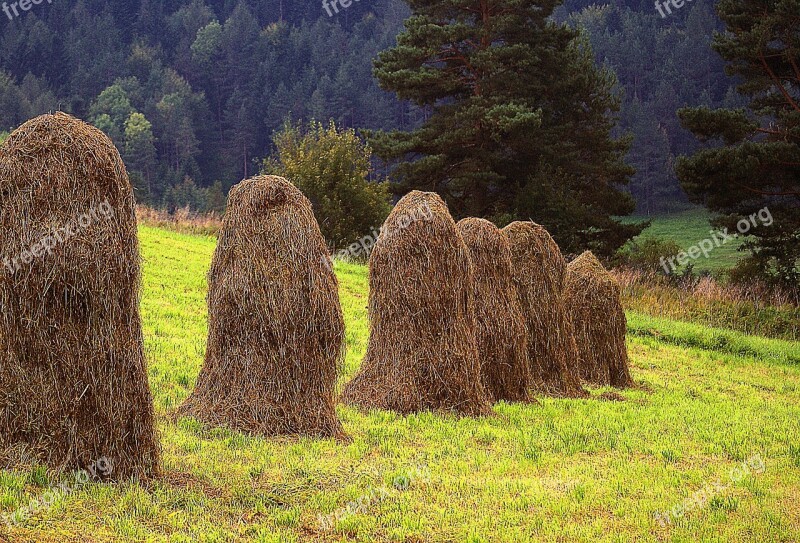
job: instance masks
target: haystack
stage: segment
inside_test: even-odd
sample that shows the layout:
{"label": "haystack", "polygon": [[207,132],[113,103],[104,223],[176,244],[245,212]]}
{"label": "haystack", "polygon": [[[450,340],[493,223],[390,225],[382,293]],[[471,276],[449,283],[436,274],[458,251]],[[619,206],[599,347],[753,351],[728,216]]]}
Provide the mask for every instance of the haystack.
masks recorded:
{"label": "haystack", "polygon": [[473,288],[477,323],[477,340],[484,388],[494,401],[530,401],[529,390],[532,386],[530,370],[528,364],[526,326],[512,276],[511,253],[508,241],[501,231],[492,223],[483,219],[469,218],[461,221],[456,225],[469,250],[474,270]]}
{"label": "haystack", "polygon": [[14,131],[0,149],[0,328],[0,464],[40,462],[57,472],[90,468],[103,459],[109,464],[109,479],[148,478],[158,473],[159,453],[151,394],[148,384],[138,304],[140,269],[134,199],[126,170],[114,145],[102,132],[68,115],[59,113],[35,118]]}
{"label": "haystack", "polygon": [[338,296],[337,280],[329,264],[328,250],[307,198],[287,180],[272,176],[260,176],[242,182],[232,189],[208,278],[209,331],[206,357],[194,390],[179,410],[179,414],[192,416],[205,423],[265,436],[288,435],[307,435],[321,437],[344,437],[335,409],[335,389],[337,373],[344,351],[344,323]]}
{"label": "haystack", "polygon": [[482,385],[477,345],[473,293],[471,287],[473,273],[468,251],[444,202],[437,194],[413,191],[400,200],[387,219],[370,257],[369,268],[369,301],[370,335],[367,353],[359,373],[345,388],[342,398],[344,402],[364,408],[386,409],[406,413],[428,410],[446,410],[468,415],[489,414],[489,400]]}
{"label": "haystack", "polygon": [[577,364],[577,350],[570,322],[564,306],[563,291],[566,263],[556,243],[543,227],[531,222],[514,222],[503,229],[510,243],[514,281],[527,325],[528,357],[535,388],[542,393],[563,397],[583,397],[587,395],[580,385]]}
{"label": "haystack", "polygon": [[568,265],[565,286],[565,303],[572,320],[579,356],[579,368],[581,377],[588,382],[601,386],[628,387],[633,385],[630,374],[627,349],[625,341],[627,325],[626,318],[621,302],[621,287],[591,252],[585,252]]}

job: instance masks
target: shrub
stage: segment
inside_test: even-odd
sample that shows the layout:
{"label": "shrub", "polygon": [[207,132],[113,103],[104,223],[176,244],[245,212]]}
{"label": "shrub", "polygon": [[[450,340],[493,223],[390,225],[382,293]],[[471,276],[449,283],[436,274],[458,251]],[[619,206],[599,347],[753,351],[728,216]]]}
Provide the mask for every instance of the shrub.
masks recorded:
{"label": "shrub", "polygon": [[614,264],[648,272],[655,272],[663,274],[668,274],[662,263],[677,255],[682,251],[681,245],[672,240],[665,240],[649,237],[631,241],[618,251],[614,259]]}
{"label": "shrub", "polygon": [[387,182],[372,182],[371,149],[365,145],[352,129],[340,130],[332,120],[327,127],[313,121],[307,126],[287,122],[274,138],[277,154],[264,162],[264,172],[287,178],[311,200],[318,223],[327,242],[334,249],[345,247],[370,232],[372,228],[382,224],[391,209]]}

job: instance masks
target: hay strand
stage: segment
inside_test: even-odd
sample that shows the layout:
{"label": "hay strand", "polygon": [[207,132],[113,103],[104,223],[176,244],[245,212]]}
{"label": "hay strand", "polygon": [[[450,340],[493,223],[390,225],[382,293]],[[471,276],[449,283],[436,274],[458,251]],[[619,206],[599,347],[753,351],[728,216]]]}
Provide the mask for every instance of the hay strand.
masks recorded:
{"label": "hay strand", "polygon": [[577,350],[570,322],[564,307],[563,291],[566,263],[557,244],[543,227],[532,222],[514,222],[503,229],[510,243],[513,275],[528,332],[528,357],[535,388],[541,393],[561,397],[584,397],[588,394],[581,388],[577,366]]}
{"label": "hay strand", "polygon": [[194,390],[179,410],[179,415],[190,415],[208,424],[265,436],[302,435],[343,438],[344,434],[335,410],[335,389],[337,374],[344,352],[344,322],[338,296],[338,283],[331,267],[327,248],[308,199],[286,179],[273,176],[260,176],[240,183],[232,189],[209,276],[209,331],[206,357]]}
{"label": "hay strand", "polygon": [[618,283],[591,252],[585,252],[568,265],[565,286],[565,302],[572,320],[578,350],[580,376],[586,381],[599,386],[629,387],[633,385],[629,368],[629,360],[625,341],[627,328],[627,321],[621,302],[621,289]]}
{"label": "hay strand", "polygon": [[468,251],[444,202],[437,194],[413,191],[400,200],[387,219],[371,255],[369,265],[369,301],[370,337],[366,356],[357,375],[345,388],[342,398],[344,402],[367,409],[375,408],[407,413],[429,410],[445,410],[467,415],[490,414],[490,404],[481,382],[481,372],[477,346],[473,293],[470,287],[473,273]]}
{"label": "hay strand", "polygon": [[14,131],[0,149],[0,260],[5,264],[0,269],[0,465],[40,462],[56,472],[89,469],[103,457],[110,462],[109,479],[120,480],[131,478],[147,479],[158,474],[159,452],[151,394],[148,384],[139,312],[140,267],[133,192],[124,166],[112,142],[100,131],[64,113],[37,117]]}

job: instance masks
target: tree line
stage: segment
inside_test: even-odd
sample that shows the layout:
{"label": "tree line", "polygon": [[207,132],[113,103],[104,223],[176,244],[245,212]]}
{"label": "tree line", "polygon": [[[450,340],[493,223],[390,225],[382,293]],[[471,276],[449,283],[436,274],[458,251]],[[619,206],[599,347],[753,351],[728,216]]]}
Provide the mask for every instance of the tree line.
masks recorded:
{"label": "tree line", "polygon": [[[216,195],[249,174],[273,151],[272,134],[287,120],[334,120],[338,126],[359,129],[407,129],[420,125],[427,112],[381,89],[372,74],[372,59],[394,44],[411,10],[401,0],[374,0],[357,3],[331,18],[317,2],[299,3],[282,0],[80,0],[40,5],[13,21],[0,20],[0,129],[9,130],[35,115],[60,108],[88,119],[108,133],[121,150],[133,174],[139,200],[155,205],[172,205],[185,195],[187,181]],[[731,85],[722,76],[722,63],[709,47],[712,31],[721,25],[710,4],[698,2],[666,22],[654,15],[651,4],[628,1],[598,8],[584,0],[572,0],[552,6],[553,18],[585,28],[596,58],[616,73],[621,94],[620,133],[634,134],[627,160],[637,170],[629,187],[641,212],[659,212],[686,201],[674,173],[674,156],[697,148],[693,137],[680,126],[674,111],[681,105],[716,105],[725,100]]]}
{"label": "tree line", "polygon": [[[167,208],[189,205],[199,210],[222,208],[228,188],[267,165],[282,162],[269,156],[305,138],[291,123],[316,120],[359,131],[381,160],[356,167],[372,180],[391,179],[389,188],[399,195],[412,188],[435,190],[445,197],[457,217],[476,214],[502,224],[517,218],[533,218],[547,224],[567,252],[589,248],[607,257],[645,226],[618,218],[631,213],[654,214],[694,201],[733,218],[752,204],[773,204],[787,231],[765,235],[752,245],[763,273],[780,257],[781,277],[796,278],[796,264],[785,248],[798,236],[790,218],[796,213],[795,130],[797,103],[797,4],[791,0],[723,0],[716,5],[697,1],[662,19],[647,0],[628,0],[600,7],[585,0],[466,2],[462,0],[374,0],[357,3],[331,18],[318,3],[291,4],[283,0],[80,0],[42,5],[1,26],[0,51],[0,130],[9,130],[36,114],[58,109],[86,118],[111,136],[129,166],[138,201]],[[748,43],[726,44],[715,32],[733,28],[752,37]],[[744,177],[762,175],[768,141],[770,182],[764,187]],[[739,160],[728,171],[713,167],[722,158]],[[284,137],[274,135],[281,127],[289,127]],[[718,150],[735,146],[738,154]]]}

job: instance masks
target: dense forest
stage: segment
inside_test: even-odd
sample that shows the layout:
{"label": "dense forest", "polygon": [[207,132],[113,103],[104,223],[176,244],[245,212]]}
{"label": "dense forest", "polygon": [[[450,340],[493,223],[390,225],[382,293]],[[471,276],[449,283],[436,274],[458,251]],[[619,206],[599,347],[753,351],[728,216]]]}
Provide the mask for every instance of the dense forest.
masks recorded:
{"label": "dense forest", "polygon": [[[228,187],[254,173],[273,150],[273,134],[287,120],[334,119],[338,126],[360,129],[411,129],[425,120],[427,112],[380,89],[372,73],[374,57],[394,44],[409,11],[401,0],[362,0],[330,16],[320,2],[292,3],[285,0],[55,0],[2,20],[0,49],[0,129],[9,130],[35,115],[60,108],[89,120],[112,137],[126,160],[140,201],[167,207],[190,205],[201,210],[221,206]],[[584,29],[599,64],[614,70],[622,103],[617,136],[630,133],[633,139],[627,160],[637,171],[629,187],[642,214],[656,213],[682,205],[685,199],[674,172],[674,157],[695,151],[697,140],[680,126],[675,110],[686,105],[730,106],[739,104],[718,56],[709,46],[714,31],[721,28],[711,2],[690,3],[663,19],[650,1],[589,5],[586,0],[569,0],[555,11],[556,18]]]}

